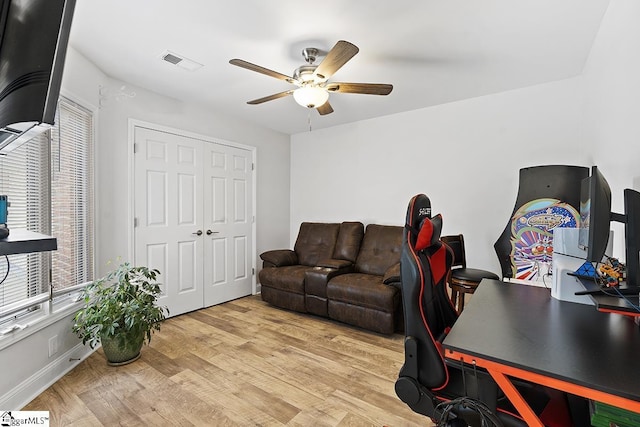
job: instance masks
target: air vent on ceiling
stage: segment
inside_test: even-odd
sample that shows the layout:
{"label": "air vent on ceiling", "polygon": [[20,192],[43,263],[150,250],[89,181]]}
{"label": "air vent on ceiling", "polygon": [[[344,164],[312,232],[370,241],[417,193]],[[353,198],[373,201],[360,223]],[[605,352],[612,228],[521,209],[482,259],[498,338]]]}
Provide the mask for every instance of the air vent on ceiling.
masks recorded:
{"label": "air vent on ceiling", "polygon": [[167,54],[163,56],[163,59],[168,62],[173,64],[176,65],[183,60],[183,59],[174,55],[170,53],[167,53]]}
{"label": "air vent on ceiling", "polygon": [[169,51],[165,51],[161,56],[161,59],[169,63],[190,71],[194,71],[202,67],[204,65],[189,59],[181,55]]}

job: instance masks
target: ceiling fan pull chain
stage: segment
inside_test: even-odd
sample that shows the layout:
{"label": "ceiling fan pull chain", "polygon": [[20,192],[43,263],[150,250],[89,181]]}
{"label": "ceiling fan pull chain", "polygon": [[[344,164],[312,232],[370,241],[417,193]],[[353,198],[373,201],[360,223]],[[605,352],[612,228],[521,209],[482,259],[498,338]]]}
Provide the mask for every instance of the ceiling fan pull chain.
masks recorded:
{"label": "ceiling fan pull chain", "polygon": [[308,118],[309,132],[313,131],[312,130],[311,119],[311,110],[312,109],[308,108]]}

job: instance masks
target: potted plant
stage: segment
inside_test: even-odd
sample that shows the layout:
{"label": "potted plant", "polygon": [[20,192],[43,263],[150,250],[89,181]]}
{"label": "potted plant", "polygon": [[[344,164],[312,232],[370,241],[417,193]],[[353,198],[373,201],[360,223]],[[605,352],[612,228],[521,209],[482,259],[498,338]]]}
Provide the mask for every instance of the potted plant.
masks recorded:
{"label": "potted plant", "polygon": [[160,271],[143,267],[133,267],[128,263],[124,263],[104,277],[87,285],[83,292],[84,307],[75,314],[74,319],[73,331],[82,340],[83,344],[88,343],[94,349],[100,342],[109,365],[119,365],[129,363],[140,357],[140,351],[144,342],[150,343],[152,332],[160,330],[160,324],[169,313],[168,308],[157,306],[157,299],[161,291],[156,279]]}

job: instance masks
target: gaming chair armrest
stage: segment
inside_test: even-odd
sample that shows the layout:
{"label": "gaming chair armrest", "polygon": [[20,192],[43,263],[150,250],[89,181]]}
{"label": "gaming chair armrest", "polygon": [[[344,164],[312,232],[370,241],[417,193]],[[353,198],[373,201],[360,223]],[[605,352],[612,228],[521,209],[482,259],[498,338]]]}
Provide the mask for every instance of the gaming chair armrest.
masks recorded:
{"label": "gaming chair armrest", "polygon": [[294,265],[298,264],[298,259],[297,255],[293,250],[285,249],[279,249],[267,251],[261,254],[260,257],[263,261],[263,267],[280,267],[285,266]]}

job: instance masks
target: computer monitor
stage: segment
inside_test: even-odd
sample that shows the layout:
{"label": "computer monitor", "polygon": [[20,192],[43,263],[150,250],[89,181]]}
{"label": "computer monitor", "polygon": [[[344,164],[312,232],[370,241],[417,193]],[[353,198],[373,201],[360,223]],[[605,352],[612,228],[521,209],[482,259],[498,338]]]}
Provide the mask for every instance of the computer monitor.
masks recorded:
{"label": "computer monitor", "polygon": [[626,215],[625,230],[626,256],[627,280],[628,287],[636,287],[640,286],[640,192],[625,188],[624,193],[625,217]]}
{"label": "computer monitor", "polygon": [[625,214],[611,212],[611,191],[608,183],[597,167],[593,165],[590,177],[583,180],[581,191],[581,201],[580,205],[581,225],[579,244],[587,249],[586,261],[590,263],[601,263],[608,244],[611,220],[625,224],[625,249],[627,277],[626,281],[628,287],[635,287],[640,286],[640,192],[629,189],[624,189],[624,200]]}
{"label": "computer monitor", "polygon": [[579,238],[579,244],[587,249],[587,254],[586,261],[593,263],[600,263],[604,257],[609,238],[611,214],[611,191],[607,181],[597,168],[593,165],[590,177],[583,179],[581,187],[581,200],[580,205],[581,227]]}

